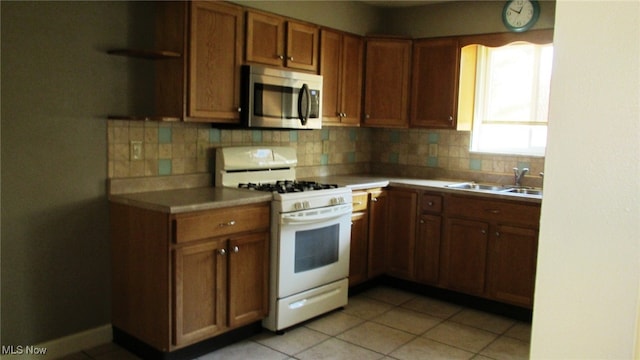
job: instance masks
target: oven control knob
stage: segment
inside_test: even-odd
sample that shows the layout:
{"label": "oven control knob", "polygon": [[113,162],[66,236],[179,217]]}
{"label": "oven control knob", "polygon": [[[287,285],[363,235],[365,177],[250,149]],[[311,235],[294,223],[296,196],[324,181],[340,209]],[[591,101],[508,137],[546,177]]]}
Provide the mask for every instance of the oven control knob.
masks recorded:
{"label": "oven control knob", "polygon": [[300,202],[295,202],[293,205],[295,210],[302,210],[303,208],[303,204]]}
{"label": "oven control knob", "polygon": [[304,209],[309,209],[310,207],[310,203],[307,201],[303,201],[302,205]]}

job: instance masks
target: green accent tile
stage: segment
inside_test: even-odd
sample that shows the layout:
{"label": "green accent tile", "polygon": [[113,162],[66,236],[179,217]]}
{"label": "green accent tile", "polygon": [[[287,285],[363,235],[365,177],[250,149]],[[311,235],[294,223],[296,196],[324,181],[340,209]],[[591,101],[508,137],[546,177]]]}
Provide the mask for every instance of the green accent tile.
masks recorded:
{"label": "green accent tile", "polygon": [[260,130],[253,130],[252,133],[252,141],[255,142],[262,142],[262,131]]}
{"label": "green accent tile", "polygon": [[164,144],[171,143],[172,141],[172,129],[169,127],[159,127],[158,132],[158,141],[160,144]]}
{"label": "green accent tile", "polygon": [[521,170],[524,168],[528,168],[530,169],[531,167],[529,162],[518,162],[517,164],[517,168]]}
{"label": "green accent tile", "polygon": [[289,141],[292,142],[297,142],[298,140],[298,131],[296,130],[291,130],[289,133]]}
{"label": "green accent tile", "polygon": [[439,143],[439,134],[437,133],[429,133],[428,136],[428,140],[429,144]]}
{"label": "green accent tile", "polygon": [[437,167],[438,165],[438,158],[436,157],[428,157],[427,160],[427,166],[432,167]]}
{"label": "green accent tile", "polygon": [[320,164],[323,165],[328,165],[329,161],[328,161],[329,159],[328,154],[322,154],[320,160]]}
{"label": "green accent tile", "polygon": [[389,162],[395,164],[399,163],[399,154],[395,152],[393,152],[389,154]]}
{"label": "green accent tile", "polygon": [[390,142],[395,143],[399,143],[400,141],[400,133],[397,131],[394,130],[390,132],[389,137]]}
{"label": "green accent tile", "polygon": [[329,140],[329,129],[325,128],[323,129],[321,129],[321,140]]}
{"label": "green accent tile", "polygon": [[209,142],[214,143],[219,143],[221,140],[221,133],[220,129],[211,128],[209,131]]}
{"label": "green accent tile", "polygon": [[356,141],[357,139],[357,133],[355,129],[350,129],[349,132],[349,137],[351,141]]}
{"label": "green accent tile", "polygon": [[470,159],[469,164],[469,169],[472,170],[480,171],[481,170],[482,162],[480,159]]}
{"label": "green accent tile", "polygon": [[159,159],[158,162],[158,175],[171,175],[172,171],[172,160],[170,159]]}
{"label": "green accent tile", "polygon": [[356,161],[356,156],[355,152],[351,152],[347,153],[347,161],[350,163],[355,163]]}

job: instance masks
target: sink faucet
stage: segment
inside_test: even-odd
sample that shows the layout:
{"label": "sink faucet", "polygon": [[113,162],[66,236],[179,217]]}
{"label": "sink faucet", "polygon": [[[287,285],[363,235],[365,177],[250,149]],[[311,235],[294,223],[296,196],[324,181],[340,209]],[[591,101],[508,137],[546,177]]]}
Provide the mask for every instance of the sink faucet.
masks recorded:
{"label": "sink faucet", "polygon": [[513,168],[514,173],[515,185],[516,186],[518,187],[521,186],[521,181],[524,176],[529,170],[528,168],[524,168],[521,170],[520,170],[516,167]]}

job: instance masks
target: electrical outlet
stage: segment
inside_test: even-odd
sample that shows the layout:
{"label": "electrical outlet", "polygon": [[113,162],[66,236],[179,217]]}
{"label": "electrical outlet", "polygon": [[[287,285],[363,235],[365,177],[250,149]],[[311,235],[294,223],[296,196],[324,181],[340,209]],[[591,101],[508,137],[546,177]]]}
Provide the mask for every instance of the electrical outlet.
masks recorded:
{"label": "electrical outlet", "polygon": [[130,160],[141,160],[143,156],[143,150],[142,141],[131,141],[130,144]]}

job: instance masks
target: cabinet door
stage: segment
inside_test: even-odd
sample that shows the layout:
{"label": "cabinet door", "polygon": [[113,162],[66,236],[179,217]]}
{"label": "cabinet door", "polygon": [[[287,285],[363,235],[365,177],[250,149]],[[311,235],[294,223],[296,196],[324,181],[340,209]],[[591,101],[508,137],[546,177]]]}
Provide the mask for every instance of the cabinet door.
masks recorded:
{"label": "cabinet door", "polygon": [[322,97],[323,107],[322,111],[323,125],[335,124],[339,124],[341,119],[341,75],[342,43],[342,37],[340,33],[333,31],[323,29],[321,33],[321,50],[320,73],[323,77],[323,93]]}
{"label": "cabinet door", "polygon": [[416,243],[416,279],[420,282],[428,284],[434,284],[438,283],[441,234],[442,217],[438,215],[421,215],[419,222]]}
{"label": "cabinet door", "polygon": [[351,220],[351,232],[349,274],[349,286],[355,285],[367,280],[367,267],[368,241],[367,237],[368,233],[368,214],[364,212],[353,213]]}
{"label": "cabinet door", "polygon": [[192,2],[191,7],[191,14],[189,52],[189,69],[188,120],[233,123],[239,122],[240,67],[242,62],[242,46],[244,37],[243,28],[243,13],[242,8],[215,2]]}
{"label": "cabinet door", "polygon": [[174,291],[175,296],[173,304],[173,343],[178,346],[193,343],[212,336],[226,329],[226,321],[225,317],[226,309],[226,257],[222,252],[225,248],[225,240],[213,240],[202,244],[194,245],[177,248],[173,251]]}
{"label": "cabinet door", "polygon": [[288,21],[287,26],[287,46],[285,66],[290,68],[311,71],[317,74],[318,68],[319,31],[317,26]]}
{"label": "cabinet door", "polygon": [[368,277],[371,278],[386,272],[387,264],[386,241],[387,235],[388,213],[387,192],[383,190],[370,193],[369,214],[369,240]]}
{"label": "cabinet door", "polygon": [[489,272],[487,282],[490,297],[496,300],[531,308],[533,303],[533,297],[536,267],[538,236],[537,229],[499,225],[491,235],[489,246]]}
{"label": "cabinet door", "polygon": [[437,39],[435,40],[417,40],[413,46],[413,60],[411,106],[411,118],[410,122],[412,126],[436,128],[456,128],[459,64],[459,52],[457,40],[453,39]]}
{"label": "cabinet door", "polygon": [[485,284],[485,273],[487,261],[488,231],[488,224],[484,222],[466,220],[454,218],[449,218],[446,222],[446,232],[442,252],[443,270],[442,268],[443,284],[450,289],[474,295],[483,295]]}
{"label": "cabinet door", "polygon": [[249,11],[247,13],[246,55],[246,62],[254,62],[281,67],[283,65],[284,53],[284,19],[280,17],[268,14]]}
{"label": "cabinet door", "polygon": [[364,45],[362,38],[350,35],[343,35],[342,68],[341,81],[342,85],[341,98],[341,110],[343,114],[341,122],[344,124],[359,125],[361,120],[362,98],[362,92]]}
{"label": "cabinet door", "polygon": [[411,40],[385,39],[371,39],[366,42],[364,118],[363,123],[368,126],[389,127],[408,127],[408,93],[410,85],[409,73],[411,48]]}
{"label": "cabinet door", "polygon": [[388,229],[387,242],[388,250],[387,254],[388,260],[388,273],[393,276],[409,279],[414,279],[414,268],[415,246],[417,203],[418,195],[416,191],[400,189],[393,189],[388,191]]}
{"label": "cabinet door", "polygon": [[268,312],[268,284],[269,262],[269,235],[266,231],[230,239],[228,249],[229,273],[229,327],[235,327],[248,324],[262,319]]}

